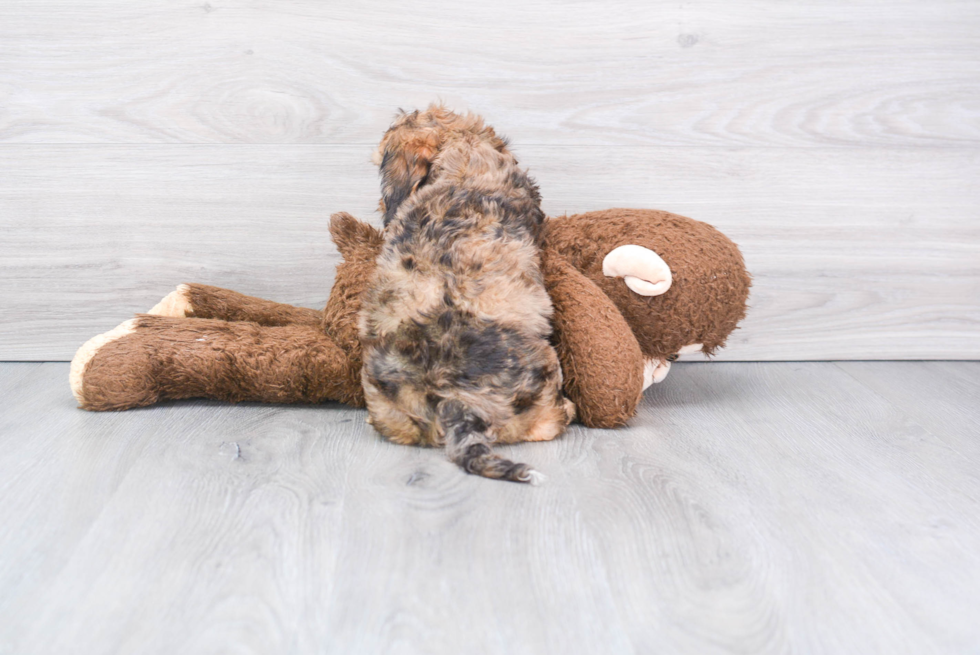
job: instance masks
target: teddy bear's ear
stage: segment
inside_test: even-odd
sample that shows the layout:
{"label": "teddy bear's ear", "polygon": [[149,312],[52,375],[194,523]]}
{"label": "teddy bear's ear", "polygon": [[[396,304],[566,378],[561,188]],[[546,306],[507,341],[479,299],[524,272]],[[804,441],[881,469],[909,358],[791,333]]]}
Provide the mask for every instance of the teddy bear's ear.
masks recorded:
{"label": "teddy bear's ear", "polygon": [[542,266],[546,287],[554,305],[553,321],[555,344],[565,378],[563,385],[564,393],[576,404],[579,419],[588,427],[607,428],[622,426],[635,414],[643,389],[643,355],[638,342],[625,318],[607,294],[560,255],[546,248],[542,253]]}
{"label": "teddy bear's ear", "polygon": [[616,248],[607,254],[603,260],[602,269],[603,274],[608,277],[620,277],[632,291],[642,296],[656,296],[665,293],[672,285],[672,274],[670,268],[658,254],[647,248],[637,245],[624,245]]}
{"label": "teddy bear's ear", "polygon": [[376,256],[383,242],[383,238],[380,232],[369,224],[360,221],[350,214],[345,212],[339,212],[332,215],[330,221],[330,230],[331,236],[339,251],[347,262],[362,258],[371,258]]}

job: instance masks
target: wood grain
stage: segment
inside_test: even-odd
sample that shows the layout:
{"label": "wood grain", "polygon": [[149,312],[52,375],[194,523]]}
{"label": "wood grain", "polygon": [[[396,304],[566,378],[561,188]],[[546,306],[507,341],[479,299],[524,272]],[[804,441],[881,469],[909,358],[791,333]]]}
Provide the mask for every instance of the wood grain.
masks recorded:
{"label": "wood grain", "polygon": [[[486,480],[462,476],[440,451],[428,451],[381,443],[372,458],[353,462],[345,504],[344,542],[339,553],[326,651],[340,653],[435,652],[458,653],[631,653],[627,630],[619,617],[591,536],[584,531],[567,485],[559,482],[532,489],[519,485],[488,485]],[[531,444],[499,449],[509,457],[551,470],[556,463],[555,445]]]}
{"label": "wood grain", "polygon": [[[713,223],[739,243],[755,278],[749,316],[720,357],[735,360],[980,358],[980,154],[956,149],[869,151],[855,149],[647,148],[643,160],[626,156],[631,150],[592,147],[518,146],[519,157],[540,180],[549,214],[622,206],[657,207]],[[368,160],[370,148],[315,146],[21,146],[0,147],[0,273],[5,310],[0,316],[0,359],[67,360],[83,341],[152,306],[179,282],[197,281],[304,306],[321,306],[330,288],[337,256],[326,231],[329,213],[343,209],[375,221],[376,175]]]}
{"label": "wood grain", "polygon": [[[953,435],[929,431],[898,407],[876,395],[829,363],[731,364],[682,366],[663,384],[652,389],[631,428],[615,435],[588,432],[582,451],[564,461],[586,525],[597,540],[612,592],[638,652],[964,652],[976,647],[980,638],[970,619],[980,610],[980,579],[977,459],[950,449],[943,441]],[[918,363],[868,364],[869,377],[914,376]],[[976,411],[960,403],[956,410],[976,417]]]}
{"label": "wood grain", "polygon": [[[890,402],[927,429],[950,448],[973,460],[980,456],[980,413],[961,409],[977,404],[980,393],[980,362],[955,363],[942,361],[929,361],[907,366],[903,363],[883,362],[838,362],[837,367]],[[980,469],[975,475],[980,479]]]}
{"label": "wood grain", "polygon": [[980,10],[976,3],[941,0],[790,3],[773,0],[744,0],[738,3],[619,0],[614,2],[500,1],[450,11],[434,0],[415,1],[410,12],[389,3],[342,4],[300,0],[210,0],[199,2],[93,0],[71,3],[7,1],[0,6],[0,140],[9,143],[374,143],[396,107],[425,104],[435,98],[479,111],[521,144],[631,144],[689,146],[975,146],[980,140]]}
{"label": "wood grain", "polygon": [[498,2],[450,12],[433,0],[415,3],[409,13],[388,3],[343,6],[312,1],[227,0],[198,2],[90,0],[80,3],[17,0],[0,5],[0,280],[5,289],[0,324],[0,359],[67,360],[81,342],[150,306],[179,282],[193,279],[307,307],[323,304],[338,257],[327,239],[326,216],[338,209],[372,217],[378,184],[366,159],[396,107],[422,106],[435,98],[482,113],[506,135],[540,181],[551,214],[619,206],[659,207],[714,223],[740,243],[756,280],[750,315],[721,357],[729,360],[980,358],[980,44],[980,6],[972,2],[907,0],[808,3],[744,0],[738,3],[619,0],[612,2]]}
{"label": "wood grain", "polygon": [[[68,389],[66,363],[0,365],[0,652],[279,653],[772,653],[963,653],[980,649],[980,480],[975,440],[977,364],[969,362],[678,364],[665,383],[648,390],[640,414],[627,429],[604,431],[575,426],[554,442],[507,447],[507,454],[547,473],[547,485],[534,488],[467,477],[446,461],[443,452],[386,444],[364,422],[365,413],[333,405],[301,407],[187,401],[120,413],[92,414],[76,409]],[[903,394],[895,380],[917,380],[932,393]]]}
{"label": "wood grain", "polygon": [[65,364],[49,364],[2,415],[7,427],[0,468],[6,500],[0,513],[5,527],[2,545],[0,644],[11,652],[227,652],[230,643],[250,652],[312,652],[323,637],[321,632],[339,540],[347,464],[357,445],[372,442],[350,437],[363,431],[360,412],[322,407],[293,408],[187,403],[125,413],[89,414],[76,409],[65,387]]}

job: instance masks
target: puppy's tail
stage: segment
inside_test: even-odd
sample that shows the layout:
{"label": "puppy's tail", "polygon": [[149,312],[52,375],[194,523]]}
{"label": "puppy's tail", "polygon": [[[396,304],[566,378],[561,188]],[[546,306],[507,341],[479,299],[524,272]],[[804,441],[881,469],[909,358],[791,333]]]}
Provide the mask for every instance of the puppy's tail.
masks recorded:
{"label": "puppy's tail", "polygon": [[544,475],[522,463],[515,463],[496,454],[491,450],[492,438],[487,434],[488,424],[459,400],[447,399],[440,402],[437,408],[437,419],[445,436],[445,448],[450,459],[469,473],[493,479],[500,479],[535,485],[541,484],[545,479]]}

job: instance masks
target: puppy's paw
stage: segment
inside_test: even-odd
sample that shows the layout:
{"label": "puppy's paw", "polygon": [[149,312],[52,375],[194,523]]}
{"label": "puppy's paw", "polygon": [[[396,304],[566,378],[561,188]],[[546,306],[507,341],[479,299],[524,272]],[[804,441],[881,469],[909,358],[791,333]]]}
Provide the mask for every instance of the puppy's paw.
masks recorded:
{"label": "puppy's paw", "polygon": [[573,401],[572,401],[566,397],[563,401],[563,408],[565,413],[566,421],[566,425],[570,424],[576,419],[577,415],[577,408]]}
{"label": "puppy's paw", "polygon": [[175,318],[185,318],[193,315],[193,308],[190,301],[190,287],[186,284],[180,284],[152,308],[147,312],[148,314]]}
{"label": "puppy's paw", "polygon": [[648,296],[656,296],[665,293],[672,285],[672,275],[669,267],[660,256],[651,250],[638,245],[623,245],[612,250],[603,260],[603,274],[608,277],[621,277],[630,289],[639,295]]}

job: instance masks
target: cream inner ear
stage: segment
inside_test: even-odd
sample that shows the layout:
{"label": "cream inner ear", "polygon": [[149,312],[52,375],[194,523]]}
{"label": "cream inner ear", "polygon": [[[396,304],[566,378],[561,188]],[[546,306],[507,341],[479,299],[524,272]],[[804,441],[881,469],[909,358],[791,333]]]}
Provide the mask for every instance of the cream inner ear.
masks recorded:
{"label": "cream inner ear", "polygon": [[672,285],[672,275],[669,267],[658,254],[645,247],[630,244],[617,247],[603,258],[603,274],[608,277],[621,277],[629,288],[640,296],[655,296],[665,293]]}

